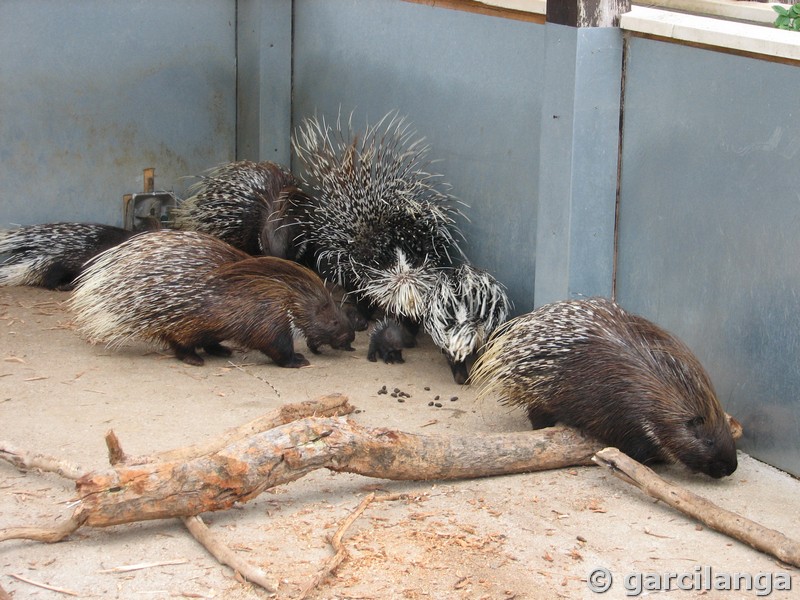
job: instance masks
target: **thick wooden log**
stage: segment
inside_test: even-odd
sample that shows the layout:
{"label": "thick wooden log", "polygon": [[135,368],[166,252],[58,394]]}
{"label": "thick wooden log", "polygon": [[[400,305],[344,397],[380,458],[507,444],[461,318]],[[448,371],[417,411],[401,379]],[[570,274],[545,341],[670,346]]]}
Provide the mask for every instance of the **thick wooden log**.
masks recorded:
{"label": "thick wooden log", "polygon": [[712,502],[682,487],[665,480],[648,468],[615,448],[605,448],[596,454],[594,461],[599,465],[608,469],[617,477],[638,488],[650,496],[660,500],[681,512],[703,523],[712,529],[745,543],[758,550],[800,568],[800,542],[789,538],[780,532],[769,528],[718,506]]}
{"label": "thick wooden log", "polygon": [[191,516],[211,511],[225,510],[237,503],[247,502],[269,488],[296,480],[316,469],[324,468],[386,479],[405,480],[461,479],[591,464],[591,456],[602,446],[570,429],[556,428],[526,432],[455,436],[424,436],[383,429],[366,428],[344,418],[306,418],[234,442],[218,452],[186,462],[172,461],[118,468],[87,475],[75,482],[79,503],[71,520],[90,526],[101,527],[144,520]]}

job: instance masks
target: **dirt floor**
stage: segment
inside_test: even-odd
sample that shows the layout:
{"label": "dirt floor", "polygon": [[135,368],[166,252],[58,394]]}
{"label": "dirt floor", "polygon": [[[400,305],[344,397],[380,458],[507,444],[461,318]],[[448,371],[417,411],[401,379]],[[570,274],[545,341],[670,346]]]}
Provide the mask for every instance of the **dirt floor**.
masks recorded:
{"label": "dirt floor", "polygon": [[[421,598],[518,599],[593,598],[587,579],[595,568],[609,569],[614,583],[603,598],[633,597],[638,583],[659,585],[652,574],[683,573],[683,585],[700,585],[702,591],[671,591],[669,598],[752,598],[788,581],[794,591],[773,591],[769,598],[797,597],[800,581],[797,570],[702,526],[644,495],[598,467],[582,468],[455,482],[392,482],[322,470],[230,511],[203,515],[208,525],[236,551],[280,580],[278,598],[295,598],[331,553],[328,538],[369,492],[410,492],[414,499],[373,503],[348,531],[343,541],[351,554],[330,579],[309,596],[316,599]],[[454,384],[443,357],[425,337],[420,348],[405,351],[406,364],[368,363],[366,333],[359,333],[353,353],[328,350],[310,358],[312,366],[298,370],[277,368],[259,353],[235,353],[231,360],[210,357],[204,367],[190,367],[149,346],[134,345],[115,351],[87,344],[72,331],[65,293],[26,288],[4,288],[0,298],[0,438],[33,451],[54,455],[92,469],[107,467],[104,433],[113,428],[129,454],[148,454],[198,442],[263,415],[283,403],[297,402],[336,392],[347,395],[360,412],[351,416],[359,423],[424,434],[485,433],[528,429],[524,415],[487,401],[477,402],[471,389]],[[80,529],[63,542],[51,545],[19,540],[0,543],[0,586],[14,598],[194,598],[266,599],[267,593],[239,581],[230,569],[217,563],[174,519],[97,529]],[[736,474],[721,481],[687,473],[680,467],[660,467],[656,471],[729,509],[800,540],[800,482],[743,454]],[[70,514],[73,484],[54,475],[20,471],[0,461],[0,528],[25,525],[51,526]],[[714,591],[714,583],[739,572],[752,575],[752,591]],[[406,402],[376,392],[383,386],[408,392]],[[117,568],[145,563],[145,568],[124,572]],[[18,578],[62,589],[53,592]],[[429,404],[438,396],[441,407]]]}

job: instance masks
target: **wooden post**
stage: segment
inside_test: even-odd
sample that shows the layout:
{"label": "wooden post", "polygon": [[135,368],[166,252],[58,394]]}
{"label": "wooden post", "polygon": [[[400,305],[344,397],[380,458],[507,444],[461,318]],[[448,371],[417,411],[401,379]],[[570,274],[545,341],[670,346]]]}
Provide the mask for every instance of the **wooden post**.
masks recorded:
{"label": "wooden post", "polygon": [[630,10],[630,0],[561,0],[548,2],[547,7],[546,22],[575,27],[615,27],[619,25],[619,19],[621,14]]}

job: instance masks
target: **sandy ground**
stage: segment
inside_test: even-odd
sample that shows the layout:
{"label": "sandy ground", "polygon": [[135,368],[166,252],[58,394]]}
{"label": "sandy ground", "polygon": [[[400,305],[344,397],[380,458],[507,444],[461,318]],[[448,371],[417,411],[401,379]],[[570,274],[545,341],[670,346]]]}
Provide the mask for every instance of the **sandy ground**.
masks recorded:
{"label": "sandy ground", "polygon": [[[294,598],[331,553],[328,538],[368,492],[410,492],[415,499],[372,504],[348,531],[344,541],[351,554],[332,578],[310,596],[317,599],[416,598],[522,599],[634,597],[637,581],[657,583],[652,574],[683,573],[685,582],[712,585],[725,579],[702,579],[704,566],[717,578],[742,572],[754,576],[752,591],[670,591],[668,598],[751,598],[765,595],[769,585],[792,585],[793,591],[773,591],[769,598],[799,597],[800,581],[797,570],[702,526],[645,496],[596,466],[459,482],[391,482],[320,470],[231,511],[203,515],[212,530],[251,562],[260,565],[280,581],[279,598]],[[302,370],[279,369],[258,353],[236,353],[231,360],[210,357],[204,367],[190,367],[150,347],[136,344],[115,352],[83,342],[71,328],[65,293],[25,288],[4,288],[0,298],[0,439],[95,469],[106,467],[105,431],[113,428],[129,454],[147,454],[201,441],[268,412],[282,403],[311,399],[333,392],[345,393],[361,412],[352,416],[360,423],[428,434],[525,430],[525,416],[487,401],[477,403],[472,390],[453,384],[446,362],[426,337],[419,348],[405,351],[405,365],[368,363],[366,333],[358,334],[355,353],[326,350]],[[19,540],[0,543],[0,586],[14,598],[99,598],[267,598],[267,593],[237,580],[232,570],[217,563],[174,519],[99,529],[81,529],[63,542],[51,545]],[[736,474],[719,482],[688,473],[679,467],[659,467],[659,473],[732,510],[800,540],[800,482],[743,454]],[[27,525],[50,526],[70,514],[71,483],[51,474],[21,473],[7,463],[0,463],[0,527]],[[600,597],[589,589],[587,579],[595,568],[606,568],[613,576],[612,589]],[[384,385],[408,392],[406,402],[376,392]],[[127,572],[112,571],[119,566],[159,562],[164,564]],[[17,576],[65,590],[58,593],[21,581]],[[442,407],[428,405],[438,395]]]}

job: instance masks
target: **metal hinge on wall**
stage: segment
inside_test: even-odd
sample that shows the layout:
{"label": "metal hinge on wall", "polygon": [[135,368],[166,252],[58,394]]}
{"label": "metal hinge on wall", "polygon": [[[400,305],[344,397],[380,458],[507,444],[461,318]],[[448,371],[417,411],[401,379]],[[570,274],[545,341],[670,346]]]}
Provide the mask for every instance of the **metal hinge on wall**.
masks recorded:
{"label": "metal hinge on wall", "polygon": [[167,228],[171,227],[173,223],[173,212],[178,203],[176,198],[172,192],[163,191],[155,192],[155,168],[144,168],[143,173],[143,193],[127,194],[123,196],[123,225],[125,229],[140,231]]}

